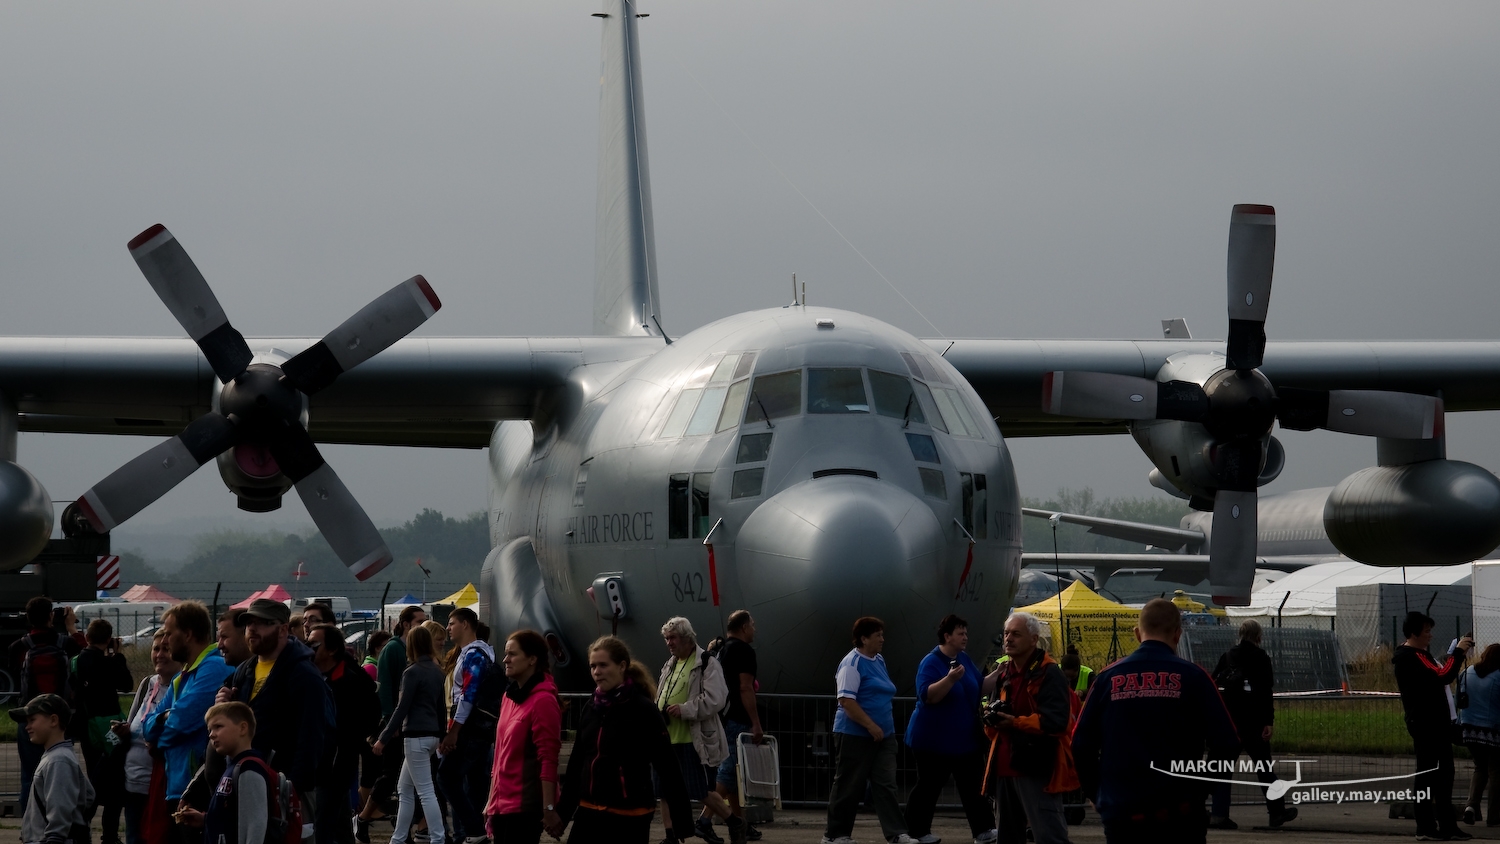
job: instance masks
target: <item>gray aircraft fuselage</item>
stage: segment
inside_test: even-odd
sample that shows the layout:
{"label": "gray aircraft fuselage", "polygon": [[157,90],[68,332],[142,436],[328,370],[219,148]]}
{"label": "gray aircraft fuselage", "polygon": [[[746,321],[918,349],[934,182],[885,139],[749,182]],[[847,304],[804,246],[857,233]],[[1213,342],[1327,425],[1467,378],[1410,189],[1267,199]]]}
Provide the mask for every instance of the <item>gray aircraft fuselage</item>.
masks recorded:
{"label": "gray aircraft fuselage", "polygon": [[[919,659],[934,646],[937,622],[950,612],[966,618],[974,643],[987,643],[999,632],[1016,587],[1021,555],[1019,499],[1011,458],[994,421],[959,373],[915,337],[869,317],[834,309],[795,306],[740,314],[707,325],[641,359],[582,366],[544,419],[499,424],[491,442],[491,529],[494,549],[484,566],[483,610],[493,626],[542,628],[563,652],[559,675],[575,686],[586,684],[586,647],[615,626],[606,599],[589,593],[597,577],[618,575],[625,609],[617,631],[648,666],[666,657],[659,628],[672,615],[690,618],[702,643],[722,632],[728,613],[744,607],[756,617],[761,689],[768,692],[828,693],[837,661],[850,649],[849,629],[859,616],[878,616],[886,625],[885,656],[898,686],[909,688]],[[703,540],[712,529],[713,563]]]}

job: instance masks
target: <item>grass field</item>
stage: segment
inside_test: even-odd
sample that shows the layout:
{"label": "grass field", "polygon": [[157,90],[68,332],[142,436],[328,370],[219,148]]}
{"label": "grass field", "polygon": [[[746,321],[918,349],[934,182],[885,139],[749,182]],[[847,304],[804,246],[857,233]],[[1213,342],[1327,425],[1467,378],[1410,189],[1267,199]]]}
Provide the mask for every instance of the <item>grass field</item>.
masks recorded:
{"label": "grass field", "polygon": [[[1400,700],[1395,698],[1365,699],[1333,699],[1279,700],[1276,705],[1276,722],[1272,742],[1273,753],[1279,755],[1346,754],[1367,755],[1412,755],[1413,746],[1405,727]],[[1460,755],[1466,751],[1455,748]]]}

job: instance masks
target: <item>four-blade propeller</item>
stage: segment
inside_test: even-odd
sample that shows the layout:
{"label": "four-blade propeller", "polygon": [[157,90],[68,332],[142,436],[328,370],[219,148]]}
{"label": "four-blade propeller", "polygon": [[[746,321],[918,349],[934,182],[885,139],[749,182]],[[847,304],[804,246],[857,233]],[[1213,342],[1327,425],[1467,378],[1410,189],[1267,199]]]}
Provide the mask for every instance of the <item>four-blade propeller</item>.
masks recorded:
{"label": "four-blade propeller", "polygon": [[1324,429],[1359,435],[1407,439],[1426,439],[1443,435],[1443,407],[1441,398],[1385,391],[1276,389],[1260,371],[1266,344],[1264,329],[1273,273],[1276,234],[1274,208],[1263,205],[1235,205],[1231,214],[1227,266],[1229,328],[1224,367],[1201,384],[1189,381],[1159,381],[1131,376],[1087,371],[1050,372],[1043,377],[1043,411],[1068,416],[1138,421],[1169,420],[1201,424],[1213,438],[1208,456],[1216,482],[1210,549],[1210,581],[1216,602],[1227,605],[1247,604],[1253,579],[1257,529],[1257,482],[1265,462],[1272,424],[1295,430]]}
{"label": "four-blade propeller", "polygon": [[140,512],[217,455],[238,446],[259,447],[269,452],[277,470],[292,482],[326,541],[360,581],[371,577],[391,562],[391,553],[366,513],[319,452],[301,421],[307,397],[326,387],[342,374],[382,351],[423,324],[442,304],[422,275],[414,276],[381,295],[318,342],[281,365],[254,363],[249,345],[231,324],[204,277],[171,232],[158,223],[131,240],[128,249],[153,289],[201,350],[223,385],[219,411],[205,414],[188,425],[183,432],[136,457],[87,491],[76,503],[95,531],[106,532]]}

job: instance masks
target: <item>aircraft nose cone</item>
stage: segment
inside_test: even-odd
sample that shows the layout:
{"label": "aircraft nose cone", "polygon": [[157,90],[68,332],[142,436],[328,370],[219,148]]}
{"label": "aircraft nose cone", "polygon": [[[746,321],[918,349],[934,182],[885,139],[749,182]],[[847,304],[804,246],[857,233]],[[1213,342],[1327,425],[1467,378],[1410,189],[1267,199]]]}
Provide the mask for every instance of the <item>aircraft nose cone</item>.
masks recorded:
{"label": "aircraft nose cone", "polygon": [[795,670],[812,674],[802,682],[816,684],[821,676],[830,687],[837,660],[850,650],[849,630],[857,618],[872,614],[887,624],[887,660],[897,650],[904,664],[914,648],[918,658],[930,648],[932,631],[948,606],[941,586],[949,546],[932,508],[909,492],[878,480],[855,476],[838,476],[811,480],[787,489],[761,504],[744,523],[735,542],[740,587],[764,640],[797,643],[797,649],[777,648],[778,653],[799,653],[798,665],[778,666],[787,682]]}

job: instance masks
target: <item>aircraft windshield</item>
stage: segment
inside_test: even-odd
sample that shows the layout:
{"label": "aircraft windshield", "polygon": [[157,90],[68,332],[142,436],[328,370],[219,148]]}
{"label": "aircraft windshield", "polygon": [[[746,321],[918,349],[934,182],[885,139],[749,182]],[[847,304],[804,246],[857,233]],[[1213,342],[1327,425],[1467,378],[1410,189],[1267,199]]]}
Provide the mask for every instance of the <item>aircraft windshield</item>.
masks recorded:
{"label": "aircraft windshield", "polygon": [[860,370],[855,368],[823,369],[808,369],[808,413],[825,414],[867,413],[870,409]]}
{"label": "aircraft windshield", "polygon": [[869,374],[876,412],[883,416],[906,419],[911,422],[926,423],[925,415],[913,389],[911,381],[906,377],[870,369]]}
{"label": "aircraft windshield", "polygon": [[801,413],[801,370],[754,377],[749,398],[746,407],[745,422],[749,423],[797,415]]}

